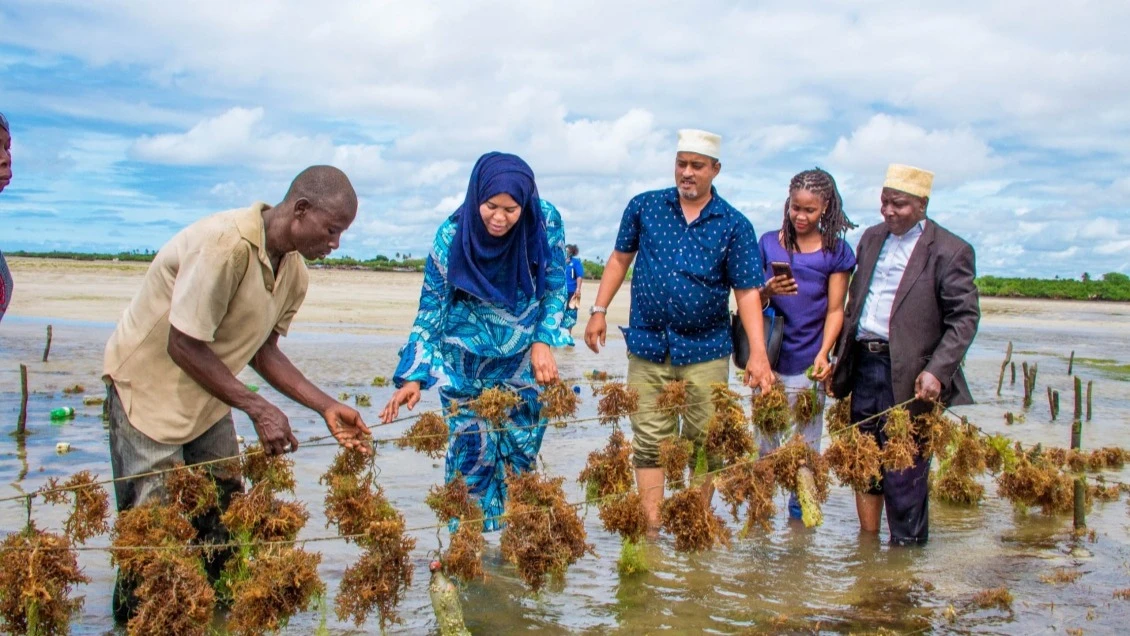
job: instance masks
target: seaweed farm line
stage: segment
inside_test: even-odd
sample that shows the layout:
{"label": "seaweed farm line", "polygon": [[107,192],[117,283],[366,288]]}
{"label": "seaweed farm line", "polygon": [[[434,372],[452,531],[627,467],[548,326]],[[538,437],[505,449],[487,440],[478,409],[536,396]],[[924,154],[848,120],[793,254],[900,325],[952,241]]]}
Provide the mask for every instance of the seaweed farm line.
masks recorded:
{"label": "seaweed farm line", "polygon": [[[1037,510],[1019,514],[985,477],[986,498],[978,508],[931,503],[931,541],[924,549],[887,548],[884,529],[878,540],[858,535],[852,492],[836,485],[823,509],[824,524],[811,529],[785,518],[784,494],[775,496],[778,513],[768,530],[757,529],[743,539],[718,498],[713,506],[736,534],[731,546],[694,554],[679,553],[667,534],[643,550],[650,572],[619,575],[620,538],[604,531],[593,506],[583,518],[594,552],[571,565],[562,583],[550,583],[535,597],[501,555],[498,533],[488,534],[484,558],[485,582],[470,584],[460,591],[467,625],[473,633],[507,633],[537,628],[548,633],[787,632],[1047,633],[1081,628],[1085,634],[1120,633],[1130,615],[1130,602],[1114,595],[1130,584],[1130,507],[1126,502],[1096,503],[1086,518],[1093,536],[1073,537],[1071,515],[1045,516]],[[1130,306],[1041,303],[986,303],[982,329],[965,363],[977,405],[957,410],[979,426],[1028,444],[1067,447],[1070,435],[1072,379],[1066,374],[1072,350],[1075,376],[1094,381],[1093,418],[1083,426],[1083,451],[1109,446],[1130,448]],[[88,469],[103,479],[110,476],[106,436],[99,407],[82,403],[105,392],[99,379],[102,349],[113,325],[54,320],[50,363],[40,363],[48,321],[21,317],[0,328],[0,426],[13,431],[19,409],[19,363],[28,364],[30,391],[27,446],[22,453],[7,434],[0,453],[0,498],[32,492],[50,479]],[[331,394],[369,394],[372,406],[359,409],[371,424],[393,388],[369,386],[373,376],[389,376],[401,338],[387,335],[325,332],[299,326],[282,345],[300,367]],[[386,443],[377,448],[378,483],[410,529],[435,526],[435,514],[423,503],[429,488],[443,481],[443,462]],[[582,501],[586,493],[576,480],[590,452],[606,447],[610,427],[593,422],[547,430],[540,467],[550,475],[564,477],[568,501]],[[378,629],[375,615],[362,629],[336,619],[331,605],[345,569],[359,560],[362,548],[339,540],[306,544],[305,550],[322,554],[318,572],[326,585],[327,611],[315,609],[296,615],[283,633],[311,634],[324,622],[329,634],[370,633]],[[102,634],[114,629],[109,607],[114,575],[106,552],[82,551],[78,561],[89,581],[74,591],[86,601],[70,626],[74,634]],[[413,584],[398,610],[403,622],[389,627],[389,633],[426,633],[436,628],[427,588],[429,562],[448,531],[418,530],[412,555]],[[308,444],[294,454],[297,494],[311,516],[298,539],[332,535],[323,513],[324,487],[317,482],[338,452],[334,446]],[[599,357],[580,347],[556,352],[563,377],[577,377],[594,368],[622,375],[626,367],[622,341],[614,339]],[[287,401],[249,370],[242,377],[288,413],[300,441],[326,435],[320,418]],[[1023,409],[1024,386],[1005,377],[1000,397],[996,396],[1001,362],[1011,340],[1014,361],[1038,365],[1037,400]],[[22,501],[0,503],[0,532],[22,529],[26,516]],[[38,527],[61,529],[66,507],[35,505]],[[1042,396],[1049,386],[1069,399],[1055,422]],[[1012,602],[973,604],[976,594],[1004,587]],[[582,382],[580,419],[594,418],[597,400]],[[61,405],[75,407],[75,419],[52,422],[48,413]],[[411,420],[374,431],[379,439],[403,435]],[[254,441],[249,420],[236,413],[238,433]],[[1115,481],[1130,482],[1130,470],[1102,472]],[[438,408],[436,393],[430,391],[417,409]],[[83,384],[86,393],[67,395],[62,389]],[[70,453],[56,454],[58,442],[70,443]],[[107,545],[104,535],[88,545]]]}

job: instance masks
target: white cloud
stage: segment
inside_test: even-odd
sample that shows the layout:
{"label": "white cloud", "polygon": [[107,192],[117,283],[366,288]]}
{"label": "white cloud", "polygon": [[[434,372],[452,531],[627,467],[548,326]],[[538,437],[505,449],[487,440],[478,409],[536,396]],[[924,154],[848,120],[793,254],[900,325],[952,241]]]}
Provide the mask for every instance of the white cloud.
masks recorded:
{"label": "white cloud", "polygon": [[985,177],[1004,164],[987,144],[968,128],[949,130],[928,130],[886,114],[876,114],[847,137],[840,137],[826,159],[832,165],[859,174],[875,175],[879,183],[889,163],[905,163],[935,172],[935,186],[959,183],[967,179]]}

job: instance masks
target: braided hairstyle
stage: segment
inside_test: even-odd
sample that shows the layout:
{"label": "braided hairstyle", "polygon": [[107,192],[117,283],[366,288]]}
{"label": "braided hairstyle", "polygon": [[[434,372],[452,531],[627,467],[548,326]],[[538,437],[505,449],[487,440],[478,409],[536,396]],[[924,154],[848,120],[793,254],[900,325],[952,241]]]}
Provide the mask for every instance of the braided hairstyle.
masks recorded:
{"label": "braided hairstyle", "polygon": [[792,193],[803,189],[822,198],[826,204],[826,209],[820,218],[818,228],[822,238],[823,249],[830,252],[834,249],[836,240],[843,238],[847,231],[856,227],[846,215],[843,209],[843,202],[834,179],[831,174],[819,168],[815,168],[799,173],[792,178],[789,187],[789,196],[784,203],[784,217],[782,229],[783,245],[789,253],[800,251],[796,231],[789,217]]}

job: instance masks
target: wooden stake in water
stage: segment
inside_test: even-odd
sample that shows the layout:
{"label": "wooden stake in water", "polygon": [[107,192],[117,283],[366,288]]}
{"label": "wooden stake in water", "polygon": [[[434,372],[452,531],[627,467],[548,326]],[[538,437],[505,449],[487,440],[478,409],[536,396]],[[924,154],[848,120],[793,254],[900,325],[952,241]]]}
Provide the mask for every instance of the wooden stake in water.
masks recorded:
{"label": "wooden stake in water", "polygon": [[51,325],[47,325],[47,336],[46,345],[43,353],[42,362],[47,363],[49,355],[52,341],[53,329]]}
{"label": "wooden stake in water", "polygon": [[20,366],[21,390],[21,402],[20,411],[17,424],[17,435],[21,437],[26,434],[27,406],[28,398],[28,392],[27,369],[26,365],[22,364]]}
{"label": "wooden stake in water", "polygon": [[1093,380],[1089,380],[1087,384],[1086,395],[1086,421],[1091,421],[1092,415],[1092,398]]}
{"label": "wooden stake in water", "polygon": [[1047,388],[1047,394],[1049,406],[1049,409],[1052,421],[1055,421],[1057,418],[1057,411],[1053,396],[1054,392],[1052,388],[1049,385]]}
{"label": "wooden stake in water", "polygon": [[1014,386],[1016,379],[1016,365],[1015,361],[1010,363],[1011,373],[1011,377],[1010,386]]}
{"label": "wooden stake in water", "polygon": [[[1077,450],[1081,448],[1082,416],[1082,390],[1080,378],[1074,377],[1074,417],[1071,434],[1071,448]],[[1086,488],[1083,476],[1076,476],[1074,483],[1074,527],[1077,531],[1086,527],[1085,512]]]}
{"label": "wooden stake in water", "polygon": [[1075,352],[1073,350],[1070,352],[1069,363],[1067,373],[1069,377],[1072,376],[1073,370],[1073,365]]}
{"label": "wooden stake in water", "polygon": [[1009,341],[1006,352],[1006,355],[1001,367],[997,390],[998,397],[1001,393],[1005,373],[1011,361],[1013,349],[1013,343]]}

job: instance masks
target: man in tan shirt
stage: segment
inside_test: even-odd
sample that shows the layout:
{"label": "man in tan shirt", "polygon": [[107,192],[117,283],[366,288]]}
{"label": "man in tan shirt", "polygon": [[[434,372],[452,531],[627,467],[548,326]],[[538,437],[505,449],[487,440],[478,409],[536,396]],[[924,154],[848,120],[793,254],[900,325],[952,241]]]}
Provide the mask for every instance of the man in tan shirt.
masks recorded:
{"label": "man in tan shirt", "polygon": [[[103,378],[107,382],[111,456],[114,478],[140,475],[181,463],[192,464],[239,455],[231,408],[247,413],[267,454],[293,451],[299,446],[285,414],[235,377],[248,364],[284,395],[321,414],[331,432],[341,445],[369,451],[361,436],[370,434],[358,411],[333,399],[306,379],[277,346],[307,293],[308,275],[304,259],[320,259],[338,247],[341,234],[350,226],[357,212],[357,196],[344,172],[330,166],[313,166],[295,177],[282,203],[272,206],[262,203],[209,216],[180,231],[158,252],[143,282],[106,346]],[[218,519],[233,493],[243,490],[238,467],[224,462],[207,466],[221,491],[220,507],[193,521],[203,541],[222,542],[228,538]],[[164,494],[162,478],[150,476],[114,482],[118,509],[122,511]],[[116,617],[128,619],[131,582],[120,581],[114,597]],[[218,574],[225,557],[207,564],[210,574]]]}

